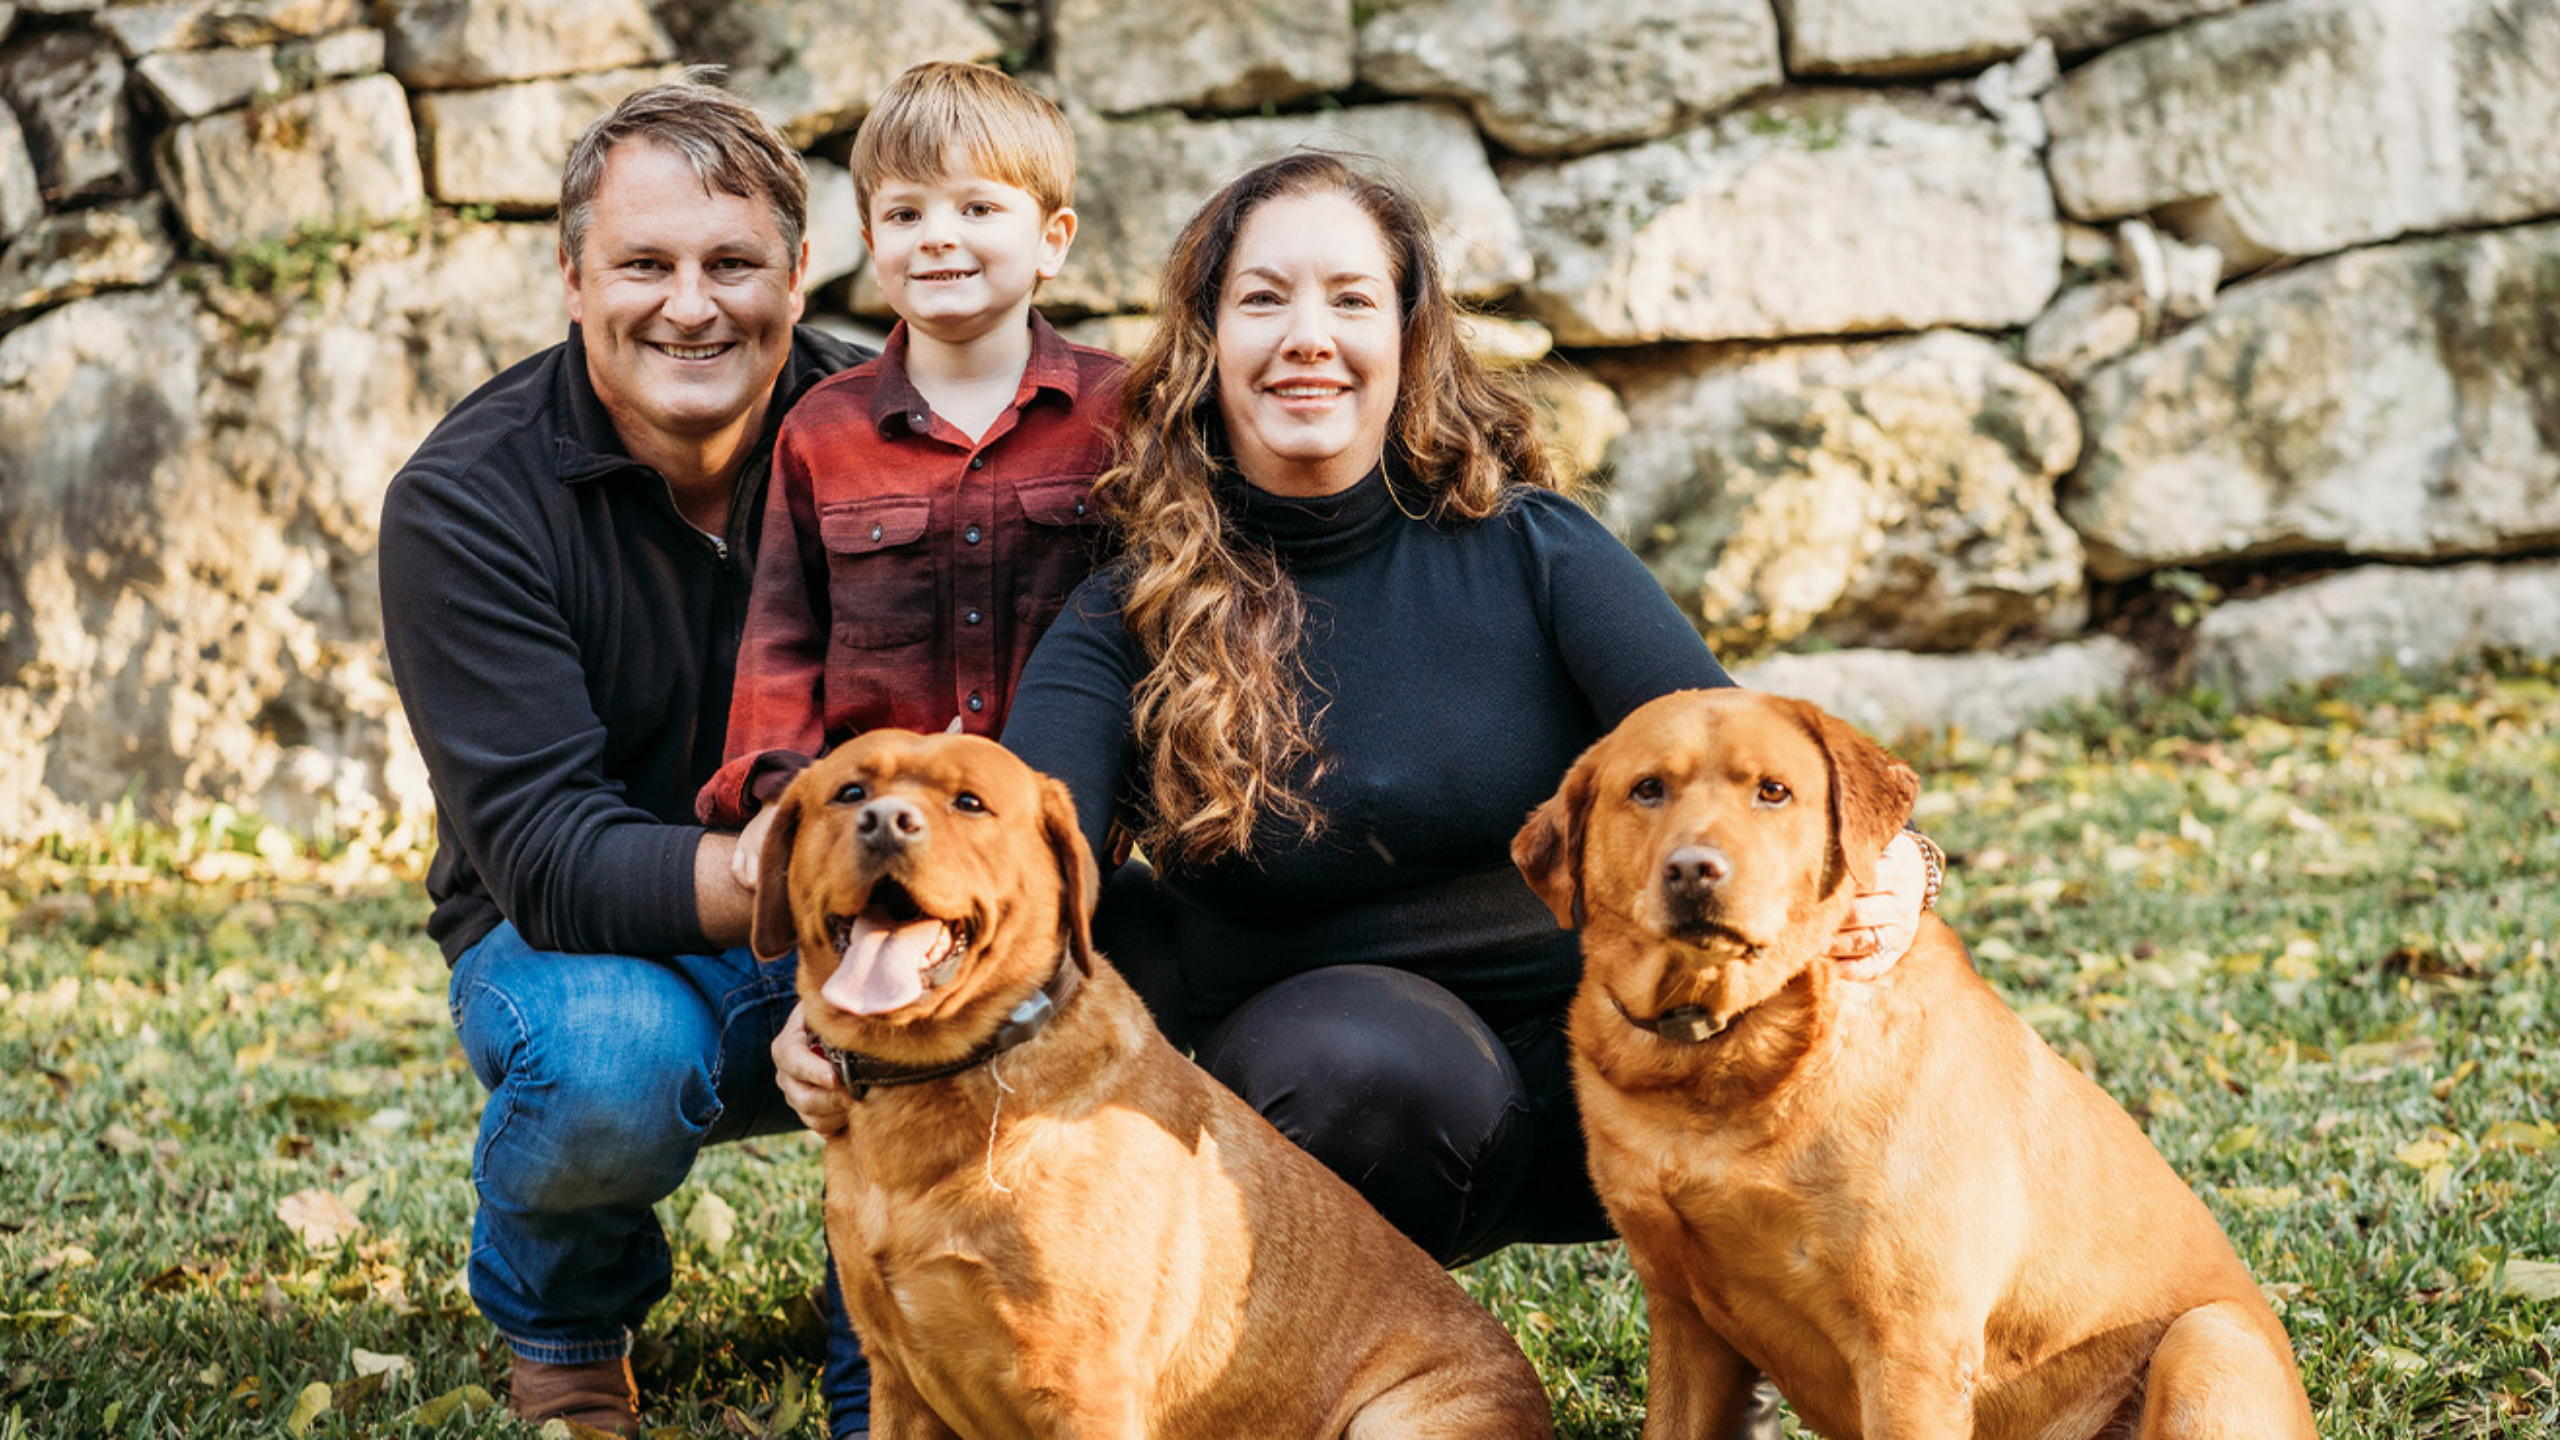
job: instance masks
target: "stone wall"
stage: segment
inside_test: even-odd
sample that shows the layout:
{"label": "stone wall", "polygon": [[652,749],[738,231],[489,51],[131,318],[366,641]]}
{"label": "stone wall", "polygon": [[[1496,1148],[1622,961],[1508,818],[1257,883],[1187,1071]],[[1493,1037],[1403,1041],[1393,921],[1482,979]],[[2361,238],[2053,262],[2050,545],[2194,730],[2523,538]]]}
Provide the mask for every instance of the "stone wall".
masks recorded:
{"label": "stone wall", "polygon": [[429,802],[382,664],[372,564],[379,495],[400,460],[451,403],[562,329],[547,209],[568,140],[612,100],[686,62],[716,62],[812,156],[818,309],[843,328],[877,327],[843,156],[873,96],[911,62],[962,57],[1012,66],[1070,107],[1083,149],[1077,254],[1044,299],[1080,335],[1125,348],[1144,335],[1156,264],[1180,219],[1236,169],[1298,144],[1355,150],[1401,170],[1427,198],[1486,354],[1527,373],[1595,503],[1748,677],[1826,702],[1880,729],[2013,730],[2041,707],[2195,680],[2247,697],[2360,667],[2559,646],[2560,457],[2560,0],[1306,0],[157,0],[0,0],[0,825],[57,825],[128,794],[160,814],[226,801],[307,825],[419,814]]}

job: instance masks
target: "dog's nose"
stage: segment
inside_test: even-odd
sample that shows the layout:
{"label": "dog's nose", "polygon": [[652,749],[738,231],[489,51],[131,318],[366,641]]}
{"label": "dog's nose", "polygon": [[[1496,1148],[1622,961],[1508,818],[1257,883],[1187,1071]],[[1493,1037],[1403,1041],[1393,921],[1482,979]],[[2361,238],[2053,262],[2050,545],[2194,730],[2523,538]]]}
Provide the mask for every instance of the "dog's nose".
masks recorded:
{"label": "dog's nose", "polygon": [[1665,859],[1663,880],[1666,890],[1675,895],[1696,896],[1712,890],[1731,874],[1731,863],[1719,849],[1704,845],[1687,845],[1674,851]]}
{"label": "dog's nose", "polygon": [[857,813],[856,834],[868,849],[884,852],[899,850],[921,842],[927,837],[927,827],[923,812],[911,802],[894,797],[881,797],[866,803]]}

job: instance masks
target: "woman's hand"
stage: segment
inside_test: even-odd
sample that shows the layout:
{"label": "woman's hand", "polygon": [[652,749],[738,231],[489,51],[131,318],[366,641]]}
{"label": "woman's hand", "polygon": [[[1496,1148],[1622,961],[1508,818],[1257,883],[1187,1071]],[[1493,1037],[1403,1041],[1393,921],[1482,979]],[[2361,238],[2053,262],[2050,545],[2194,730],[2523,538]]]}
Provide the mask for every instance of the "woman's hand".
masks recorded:
{"label": "woman's hand", "polygon": [[1897,834],[1882,853],[1876,866],[1875,889],[1862,891],[1827,953],[1839,964],[1842,978],[1863,981],[1875,980],[1890,971],[1912,944],[1928,890],[1928,866],[1916,838],[1907,832]]}
{"label": "woman's hand", "polygon": [[756,888],[765,836],[772,826],[778,806],[765,805],[750,819],[739,835],[731,857],[731,876],[741,888],[751,892]]}
{"label": "woman's hand", "polygon": [[832,1067],[812,1046],[812,1037],[805,1024],[802,1006],[796,1005],[770,1047],[777,1083],[790,1107],[811,1131],[829,1138],[847,1129],[852,1102]]}

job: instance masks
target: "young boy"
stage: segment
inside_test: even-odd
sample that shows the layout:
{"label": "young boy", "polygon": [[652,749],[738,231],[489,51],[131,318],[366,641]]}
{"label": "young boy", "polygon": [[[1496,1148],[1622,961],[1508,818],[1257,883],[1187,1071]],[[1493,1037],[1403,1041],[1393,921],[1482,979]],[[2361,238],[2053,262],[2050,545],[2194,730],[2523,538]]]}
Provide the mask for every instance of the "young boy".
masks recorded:
{"label": "young boy", "polygon": [[[814,755],[857,732],[881,727],[996,734],[1028,652],[1098,558],[1099,526],[1087,492],[1108,461],[1121,359],[1063,341],[1030,306],[1038,282],[1059,273],[1074,236],[1072,134],[1056,105],[988,66],[935,61],[896,79],[860,128],[851,161],[875,278],[899,319],[879,357],[820,383],[791,411],[780,430],[727,733],[727,761],[697,797],[699,818],[717,828],[743,825]],[[761,826],[738,849],[742,878],[750,874]]]}

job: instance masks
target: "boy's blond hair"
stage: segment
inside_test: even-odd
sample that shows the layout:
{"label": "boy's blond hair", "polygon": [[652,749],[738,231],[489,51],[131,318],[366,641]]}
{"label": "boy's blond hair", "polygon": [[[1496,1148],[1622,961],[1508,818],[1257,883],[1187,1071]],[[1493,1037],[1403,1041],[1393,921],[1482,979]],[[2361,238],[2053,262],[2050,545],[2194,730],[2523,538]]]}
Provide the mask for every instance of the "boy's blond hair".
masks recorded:
{"label": "boy's blond hair", "polygon": [[866,229],[874,191],[888,180],[932,181],[945,176],[955,152],[983,176],[1030,193],[1048,217],[1072,205],[1076,146],[1065,115],[1056,104],[999,70],[980,64],[938,61],[916,65],[894,80],[860,126],[850,161]]}

